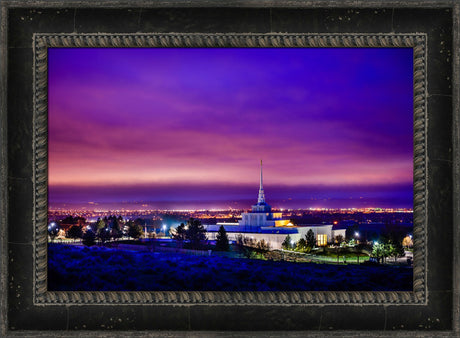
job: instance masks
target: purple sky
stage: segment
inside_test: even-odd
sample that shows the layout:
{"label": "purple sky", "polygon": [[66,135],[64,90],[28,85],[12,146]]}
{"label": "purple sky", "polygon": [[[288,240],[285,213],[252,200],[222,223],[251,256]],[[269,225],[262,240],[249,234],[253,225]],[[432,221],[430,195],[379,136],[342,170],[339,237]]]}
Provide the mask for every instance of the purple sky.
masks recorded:
{"label": "purple sky", "polygon": [[327,206],[340,207],[344,202],[386,207],[412,207],[412,49],[385,49],[312,49],[223,49],[205,48],[201,49],[163,48],[153,49],[51,48],[49,52],[49,205],[93,202],[108,203],[147,201],[152,209],[167,202],[170,207],[193,206],[225,207],[239,200],[245,208],[257,199],[259,160],[264,160],[264,181],[267,202],[279,207],[317,207],[319,195]]}

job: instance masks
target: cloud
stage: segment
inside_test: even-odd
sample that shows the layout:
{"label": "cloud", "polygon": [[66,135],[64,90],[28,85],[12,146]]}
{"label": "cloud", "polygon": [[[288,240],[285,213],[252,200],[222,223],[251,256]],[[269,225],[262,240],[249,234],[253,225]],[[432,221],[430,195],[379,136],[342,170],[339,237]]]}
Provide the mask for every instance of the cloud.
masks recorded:
{"label": "cloud", "polygon": [[291,186],[302,185],[357,185],[412,184],[412,53],[405,49],[209,49],[51,49],[49,62],[49,181],[51,185],[98,185],[178,183],[183,182],[201,184],[250,184],[258,174],[258,160],[263,159],[272,184]]}

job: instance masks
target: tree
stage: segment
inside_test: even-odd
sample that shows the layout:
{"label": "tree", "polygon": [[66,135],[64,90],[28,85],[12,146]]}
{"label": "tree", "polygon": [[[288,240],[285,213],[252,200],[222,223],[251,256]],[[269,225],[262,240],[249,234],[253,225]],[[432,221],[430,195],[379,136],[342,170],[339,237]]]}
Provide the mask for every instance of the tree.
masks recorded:
{"label": "tree", "polygon": [[122,233],[123,234],[121,229],[120,224],[121,221],[119,220],[121,216],[118,218],[115,217],[115,215],[112,219],[111,228],[111,236],[114,238],[118,238],[122,237]]}
{"label": "tree", "polygon": [[337,235],[335,238],[336,243],[339,245],[343,242],[344,242],[344,237],[341,235]]}
{"label": "tree", "polygon": [[237,238],[236,244],[237,246],[238,252],[245,257],[249,259],[249,258],[253,258],[255,254],[254,251],[254,249],[248,246],[247,243],[249,243],[248,239],[240,234],[239,234]]}
{"label": "tree", "polygon": [[107,225],[107,223],[102,219],[98,218],[97,223],[97,230],[99,230],[106,227]]}
{"label": "tree", "polygon": [[95,240],[96,236],[94,232],[91,230],[87,230],[83,235],[83,244],[86,246],[92,246],[95,244]]}
{"label": "tree", "polygon": [[104,243],[108,240],[110,239],[111,235],[110,236],[110,231],[108,227],[104,227],[104,228],[99,229],[97,233],[97,236],[102,243]]}
{"label": "tree", "polygon": [[305,239],[303,238],[302,238],[297,242],[296,246],[296,250],[299,251],[303,252],[306,251],[307,247],[307,243]]}
{"label": "tree", "polygon": [[181,223],[175,230],[173,234],[172,235],[173,239],[181,243],[185,241],[186,239],[186,233],[185,224],[183,223]]}
{"label": "tree", "polygon": [[382,234],[380,238],[380,242],[384,243],[384,247],[383,258],[390,257],[394,257],[395,263],[397,258],[404,255],[404,249],[402,244],[404,235],[403,233],[395,231],[390,231]]}
{"label": "tree", "polygon": [[56,238],[59,232],[59,227],[55,224],[57,223],[53,222],[48,226],[48,232],[51,242]]}
{"label": "tree", "polygon": [[405,236],[402,242],[403,247],[410,248],[413,246],[413,242],[411,237],[410,236],[406,236],[406,238]]}
{"label": "tree", "polygon": [[256,247],[256,248],[259,253],[264,253],[270,250],[270,246],[268,242],[267,242],[263,239],[257,242]]}
{"label": "tree", "polygon": [[240,234],[239,233],[236,239],[236,245],[237,249],[240,254],[244,254],[244,243],[243,236]]}
{"label": "tree", "polygon": [[372,255],[377,258],[377,260],[379,263],[381,258],[383,259],[385,253],[385,249],[384,244],[376,242],[377,243],[374,243],[372,250]]}
{"label": "tree", "polygon": [[128,232],[128,236],[131,237],[135,239],[137,239],[143,235],[142,226],[137,224],[132,223],[134,222],[129,222]]}
{"label": "tree", "polygon": [[78,239],[82,238],[83,234],[82,228],[81,226],[73,225],[67,232],[66,237],[74,239]]}
{"label": "tree", "polygon": [[405,252],[404,248],[401,242],[397,241],[396,241],[391,244],[391,252],[390,250],[389,256],[394,257],[395,264],[397,258],[402,256],[406,253]]}
{"label": "tree", "polygon": [[393,253],[394,248],[392,244],[390,243],[386,243],[388,244],[384,244],[383,260],[385,264],[386,262],[386,257],[392,256],[391,255],[392,251]]}
{"label": "tree", "polygon": [[311,228],[307,233],[305,237],[306,237],[306,239],[307,247],[314,248],[316,243],[315,236],[314,237],[314,233]]}
{"label": "tree", "polygon": [[282,248],[286,250],[292,249],[291,248],[291,238],[289,234],[288,234],[282,243]]}
{"label": "tree", "polygon": [[201,223],[201,221],[197,219],[190,218],[190,219],[187,223],[188,227],[186,231],[186,238],[190,243],[191,248],[194,249],[198,249],[201,245],[202,242],[207,240],[206,233],[206,231]]}
{"label": "tree", "polygon": [[221,251],[228,251],[229,249],[229,242],[228,238],[227,233],[223,225],[221,225],[218,231],[216,238],[216,250]]}

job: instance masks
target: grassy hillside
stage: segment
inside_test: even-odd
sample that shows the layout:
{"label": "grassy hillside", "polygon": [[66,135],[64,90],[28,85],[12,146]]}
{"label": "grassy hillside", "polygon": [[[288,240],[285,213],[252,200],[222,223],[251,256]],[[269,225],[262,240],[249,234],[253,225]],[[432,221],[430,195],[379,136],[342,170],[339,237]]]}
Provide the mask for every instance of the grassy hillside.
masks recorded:
{"label": "grassy hillside", "polygon": [[361,291],[412,290],[412,267],[346,265],[337,265],[244,259],[210,256],[195,256],[170,253],[127,251],[96,247],[90,248],[58,244],[50,244],[48,255],[48,290],[113,291],[133,291],[137,290],[154,291],[158,290],[245,291],[312,291],[327,290],[342,291],[357,290]]}

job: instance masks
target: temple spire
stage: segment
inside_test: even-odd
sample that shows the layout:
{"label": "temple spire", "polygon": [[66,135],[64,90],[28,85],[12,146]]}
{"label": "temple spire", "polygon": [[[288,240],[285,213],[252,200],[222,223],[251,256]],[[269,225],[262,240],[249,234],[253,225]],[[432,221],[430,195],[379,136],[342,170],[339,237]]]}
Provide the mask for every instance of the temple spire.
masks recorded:
{"label": "temple spire", "polygon": [[258,199],[258,205],[265,204],[265,200],[263,186],[263,180],[262,165],[262,161],[261,159],[260,166],[260,185]]}

